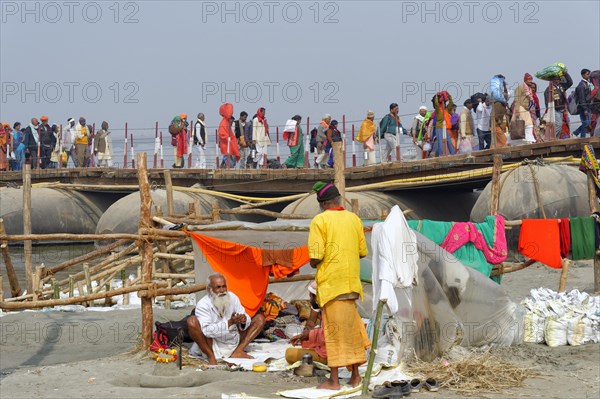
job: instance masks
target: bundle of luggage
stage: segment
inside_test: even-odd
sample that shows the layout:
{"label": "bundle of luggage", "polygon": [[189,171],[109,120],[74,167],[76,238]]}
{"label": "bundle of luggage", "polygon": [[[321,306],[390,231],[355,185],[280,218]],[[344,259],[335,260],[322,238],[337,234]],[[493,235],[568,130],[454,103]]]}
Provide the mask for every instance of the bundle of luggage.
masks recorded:
{"label": "bundle of luggage", "polygon": [[565,65],[561,63],[555,63],[546,67],[540,71],[536,72],[535,75],[538,78],[546,81],[550,81],[556,78],[562,78],[567,71],[567,69]]}

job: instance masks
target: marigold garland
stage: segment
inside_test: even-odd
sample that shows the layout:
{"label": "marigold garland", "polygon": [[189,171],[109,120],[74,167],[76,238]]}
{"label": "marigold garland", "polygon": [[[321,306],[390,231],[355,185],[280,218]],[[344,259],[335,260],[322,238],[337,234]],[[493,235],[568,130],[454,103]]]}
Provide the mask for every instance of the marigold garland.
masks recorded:
{"label": "marigold garland", "polygon": [[172,362],[177,360],[178,356],[177,355],[177,350],[175,349],[166,349],[161,348],[156,351],[158,352],[153,354],[154,358],[157,362],[166,363]]}

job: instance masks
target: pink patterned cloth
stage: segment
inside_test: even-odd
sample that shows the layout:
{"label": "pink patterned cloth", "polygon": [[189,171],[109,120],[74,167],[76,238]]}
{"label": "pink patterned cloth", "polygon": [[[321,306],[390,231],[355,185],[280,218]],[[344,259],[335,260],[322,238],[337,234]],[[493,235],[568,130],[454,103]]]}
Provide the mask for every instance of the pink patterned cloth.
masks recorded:
{"label": "pink patterned cloth", "polygon": [[505,231],[505,221],[503,217],[499,215],[496,218],[494,233],[494,246],[490,248],[487,243],[482,233],[478,231],[475,225],[471,222],[455,222],[444,240],[440,246],[450,253],[454,253],[457,249],[470,242],[474,244],[475,248],[482,251],[487,261],[491,264],[499,264],[506,260],[508,253]]}

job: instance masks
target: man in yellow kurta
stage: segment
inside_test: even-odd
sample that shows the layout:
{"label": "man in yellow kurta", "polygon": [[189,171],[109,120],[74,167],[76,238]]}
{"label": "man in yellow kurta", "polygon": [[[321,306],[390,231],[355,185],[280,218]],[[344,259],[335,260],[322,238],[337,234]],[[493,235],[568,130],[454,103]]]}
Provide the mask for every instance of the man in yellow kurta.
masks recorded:
{"label": "man in yellow kurta", "polygon": [[361,220],[353,213],[345,210],[341,205],[341,197],[337,187],[318,181],[313,187],[322,212],[311,220],[308,244],[311,266],[317,270],[315,279],[318,287],[317,294],[317,302],[322,310],[328,364],[331,370],[330,378],[318,386],[319,389],[340,389],[338,367],[350,366],[353,374],[349,382],[354,388],[361,383],[358,366],[366,361],[366,349],[370,343],[356,305],[356,299],[364,297],[360,280],[360,259],[368,253]]}

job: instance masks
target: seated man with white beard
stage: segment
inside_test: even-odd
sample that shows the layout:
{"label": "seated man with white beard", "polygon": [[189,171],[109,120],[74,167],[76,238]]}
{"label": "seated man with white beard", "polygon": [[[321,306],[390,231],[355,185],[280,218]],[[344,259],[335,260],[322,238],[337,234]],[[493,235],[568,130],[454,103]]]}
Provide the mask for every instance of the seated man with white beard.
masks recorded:
{"label": "seated man with white beard", "polygon": [[190,351],[190,355],[197,356],[204,354],[208,359],[209,365],[217,365],[217,359],[228,358],[253,358],[244,351],[245,347],[261,332],[265,322],[265,316],[259,312],[252,319],[247,315],[237,295],[228,291],[225,277],[220,272],[209,276],[207,280],[207,295],[197,302],[195,313],[195,317],[188,317],[187,322],[190,337],[195,341]]}

